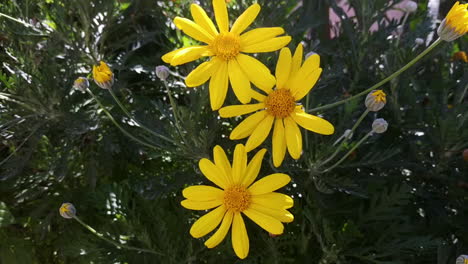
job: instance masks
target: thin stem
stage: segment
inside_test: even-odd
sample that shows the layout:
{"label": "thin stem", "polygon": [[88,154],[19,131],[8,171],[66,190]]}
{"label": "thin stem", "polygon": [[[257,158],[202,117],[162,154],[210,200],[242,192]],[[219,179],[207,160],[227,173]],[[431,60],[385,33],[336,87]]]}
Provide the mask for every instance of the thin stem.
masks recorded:
{"label": "thin stem", "polygon": [[114,124],[116,126],[127,136],[137,142],[143,145],[151,148],[156,150],[160,150],[158,147],[151,144],[145,142],[137,138],[123,128],[113,117],[110,113],[99,100],[92,92],[90,89],[87,89],[88,92],[98,104],[100,107],[109,118]]}
{"label": "thin stem", "polygon": [[85,223],[80,219],[76,216],[73,216],[73,220],[74,219],[78,222],[84,227],[99,238],[111,244],[120,249],[121,248],[125,248],[125,249],[138,251],[155,254],[156,255],[164,255],[163,253],[157,252],[152,250],[139,248],[131,246],[124,245],[113,240],[107,238],[102,234],[98,232],[93,228]]}
{"label": "thin stem", "polygon": [[128,117],[129,118],[142,128],[153,135],[158,137],[162,139],[171,143],[175,144],[176,143],[172,140],[150,129],[144,125],[135,118],[134,118],[120,101],[113,91],[111,90],[113,89],[108,89],[111,95],[118,105],[122,110]]}
{"label": "thin stem", "polygon": [[5,14],[1,13],[0,12],[0,17],[4,16],[5,17],[13,21],[21,24],[25,26],[26,27],[32,28],[34,31],[39,32],[41,32],[32,25],[28,23],[15,18]]}
{"label": "thin stem", "polygon": [[323,172],[326,172],[331,170],[343,162],[350,154],[364,142],[367,138],[373,134],[373,131],[370,131],[352,148],[337,162],[330,167],[324,170]]}
{"label": "thin stem", "polygon": [[386,78],[368,89],[361,92],[353,96],[343,100],[333,103],[329,104],[309,110],[308,112],[315,112],[331,108],[343,104],[352,100],[356,98],[367,94],[371,91],[376,89],[381,86],[398,76],[409,68],[426,55],[438,45],[443,41],[439,38],[434,42],[427,48],[412,60],[404,66]]}
{"label": "thin stem", "polygon": [[0,166],[1,166],[7,161],[22,148],[25,143],[29,140],[31,136],[35,134],[38,129],[39,129],[42,124],[38,124],[33,130],[25,139],[14,151],[3,160],[0,162]]}
{"label": "thin stem", "polygon": [[181,129],[177,112],[177,105],[176,105],[171,92],[166,82],[167,81],[163,81],[164,84],[168,95],[172,110],[174,117],[176,129],[178,132],[183,141],[184,141],[183,130]]}

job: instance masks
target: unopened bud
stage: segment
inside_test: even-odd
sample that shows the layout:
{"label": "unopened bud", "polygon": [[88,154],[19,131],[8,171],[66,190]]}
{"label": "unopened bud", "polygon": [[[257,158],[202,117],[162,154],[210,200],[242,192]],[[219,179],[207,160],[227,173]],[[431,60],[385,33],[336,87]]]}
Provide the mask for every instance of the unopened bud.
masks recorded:
{"label": "unopened bud", "polygon": [[170,72],[168,67],[167,67],[163,65],[159,65],[161,66],[157,66],[155,70],[156,76],[163,81],[167,79],[169,75]]}
{"label": "unopened bud", "polygon": [[87,78],[83,77],[79,77],[74,81],[73,88],[82,92],[86,92],[86,91],[89,87],[89,82]]}
{"label": "unopened bud", "polygon": [[464,264],[468,263],[468,255],[460,255],[456,260],[456,264]]}
{"label": "unopened bud", "polygon": [[372,90],[367,96],[365,100],[365,105],[369,111],[371,111],[376,112],[380,110],[385,106],[386,102],[386,94],[381,90]]}
{"label": "unopened bud", "polygon": [[64,218],[69,219],[73,218],[76,214],[76,209],[73,204],[69,203],[63,203],[60,208],[59,211],[60,215]]}
{"label": "unopened bud", "polygon": [[415,44],[420,45],[424,44],[424,39],[420,38],[416,38],[415,40]]}
{"label": "unopened bud", "polygon": [[374,121],[372,125],[372,131],[379,134],[383,133],[387,130],[388,126],[387,120],[386,122],[383,118],[379,118],[375,120]]}
{"label": "unopened bud", "polygon": [[417,3],[413,1],[408,1],[404,3],[401,7],[404,11],[408,13],[412,13],[416,11],[418,7]]}

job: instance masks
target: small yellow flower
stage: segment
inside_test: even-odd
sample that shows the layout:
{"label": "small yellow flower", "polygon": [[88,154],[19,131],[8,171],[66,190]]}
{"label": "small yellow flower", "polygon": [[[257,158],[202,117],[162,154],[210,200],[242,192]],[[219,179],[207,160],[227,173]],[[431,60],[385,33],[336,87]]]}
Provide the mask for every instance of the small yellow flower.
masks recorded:
{"label": "small yellow flower", "polygon": [[275,191],[289,183],[290,179],[289,175],[278,173],[272,174],[254,182],[258,175],[266,149],[259,150],[249,163],[244,145],[238,144],[234,150],[232,166],[221,146],[217,146],[213,149],[214,163],[207,159],[200,159],[199,168],[206,178],[221,188],[204,185],[192,186],[183,189],[183,196],[187,199],[180,202],[183,207],[193,210],[205,210],[216,208],[198,219],[191,227],[190,234],[195,238],[203,237],[219,226],[217,230],[204,244],[209,248],[213,248],[223,241],[230,228],[233,249],[238,257],[242,259],[248,256],[249,248],[249,240],[243,218],[242,213],[268,232],[275,235],[283,234],[284,228],[283,223],[293,222],[294,216],[287,210],[293,206],[293,198]]}
{"label": "small yellow flower", "polygon": [[82,92],[86,92],[86,88],[87,90],[89,86],[89,82],[87,78],[83,77],[79,77],[74,81],[73,88]]}
{"label": "small yellow flower", "polygon": [[468,4],[461,4],[457,1],[453,6],[444,19],[438,29],[437,32],[440,38],[446,41],[452,41],[464,35],[468,30]]}
{"label": "small yellow flower", "polygon": [[112,86],[114,82],[114,76],[111,70],[108,65],[104,62],[100,61],[99,65],[93,65],[93,78],[96,84],[100,87],[104,89],[110,89]]}
{"label": "small yellow flower", "polygon": [[305,113],[302,106],[295,104],[308,94],[319,78],[322,71],[320,67],[320,58],[318,54],[311,55],[302,65],[303,51],[303,47],[299,44],[293,57],[289,48],[283,48],[280,53],[276,68],[276,89],[271,89],[265,90],[266,96],[252,91],[252,94],[259,103],[246,105],[236,105],[224,107],[219,110],[220,117],[233,117],[246,114],[260,110],[242,121],[230,134],[230,139],[235,140],[249,137],[246,144],[246,151],[250,151],[260,145],[268,136],[273,125],[274,126],[272,138],[273,160],[274,166],[280,166],[284,158],[287,149],[290,155],[295,159],[299,159],[302,153],[302,136],[298,125],[306,129],[320,134],[329,135],[334,133],[334,128],[332,124],[322,118]]}
{"label": "small yellow flower", "polygon": [[69,203],[63,203],[59,209],[59,212],[61,216],[67,219],[69,219],[73,218],[76,214],[76,210],[73,204]]}
{"label": "small yellow flower", "polygon": [[376,112],[380,110],[385,106],[386,102],[386,94],[381,90],[372,90],[367,96],[365,100],[365,103],[366,107],[369,111],[373,111]]}
{"label": "small yellow flower", "polygon": [[184,64],[206,56],[213,57],[210,61],[202,63],[187,76],[185,82],[188,87],[194,87],[199,86],[211,79],[209,86],[211,108],[216,111],[223,105],[227,92],[229,81],[236,96],[242,104],[249,103],[251,99],[251,83],[263,90],[268,91],[274,84],[274,78],[267,67],[253,57],[243,54],[248,53],[270,52],[277,50],[288,44],[292,40],[290,36],[277,37],[285,32],[281,27],[259,28],[243,33],[253,22],[260,11],[260,5],[254,4],[247,9],[234,23],[230,29],[227,9],[225,0],[213,0],[214,13],[218,29],[200,6],[196,4],[191,4],[191,13],[194,21],[184,18],[178,17],[174,19],[175,26],[194,39],[207,44],[208,45],[199,45],[182,48],[165,54],[162,58],[164,62],[169,63],[173,66]]}

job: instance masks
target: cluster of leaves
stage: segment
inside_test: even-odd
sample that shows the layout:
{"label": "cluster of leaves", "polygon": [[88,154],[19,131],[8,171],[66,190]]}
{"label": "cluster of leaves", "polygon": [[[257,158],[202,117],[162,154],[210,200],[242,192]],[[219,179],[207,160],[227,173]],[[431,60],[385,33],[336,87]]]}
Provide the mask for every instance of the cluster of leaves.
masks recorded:
{"label": "cluster of leaves", "polygon": [[[172,108],[165,85],[154,75],[154,67],[163,63],[160,59],[162,54],[193,41],[174,29],[170,21],[176,16],[189,17],[190,1],[109,0],[40,0],[0,2],[0,263],[207,263],[237,261],[228,239],[215,249],[207,250],[201,240],[192,239],[187,231],[200,214],[183,209],[179,204],[183,187],[205,181],[198,170],[197,161],[202,157],[210,157],[212,147],[218,144],[231,151],[236,143],[228,140],[229,133],[240,119],[222,120],[209,107],[207,87],[185,89],[182,78],[194,68],[192,64],[177,67],[167,83],[176,100],[176,108]],[[451,60],[453,52],[468,49],[466,36],[453,43],[444,43],[416,65],[384,87],[390,103],[378,114],[391,124],[386,134],[374,136],[337,168],[325,174],[319,164],[335,150],[333,144],[345,130],[351,127],[365,109],[361,98],[319,113],[335,124],[336,134],[330,137],[305,133],[303,157],[297,161],[287,159],[281,168],[275,169],[266,155],[261,176],[276,171],[288,173],[294,181],[283,191],[293,196],[295,221],[287,225],[283,236],[271,237],[251,222],[247,222],[251,248],[247,263],[453,263],[458,255],[468,252],[468,210],[465,205],[468,198],[468,167],[461,154],[468,145],[467,63]],[[333,0],[308,1],[284,0],[280,1],[258,1],[263,8],[254,26],[282,26],[293,38],[292,48],[302,41],[308,51],[319,52],[324,70],[319,83],[303,103],[307,109],[344,99],[369,87],[401,67],[426,47],[414,44],[416,38],[429,38],[433,30],[427,15],[427,1],[420,1],[418,11],[410,15],[400,37],[394,37],[400,22],[386,18],[385,14],[393,5],[388,1],[349,0],[357,15],[353,17]],[[91,89],[126,131],[156,146],[156,150],[141,145],[125,136],[101,110],[98,104],[90,96],[70,89],[74,80],[89,73],[92,65],[102,59],[111,64],[117,80],[113,90],[135,118],[168,140],[147,133],[128,119],[107,91],[92,84]],[[62,202],[72,202],[77,208],[79,217],[106,236],[125,244],[159,251],[161,255],[119,249],[95,237],[76,222],[61,218],[57,211]],[[377,113],[365,118],[347,149],[370,130],[370,125]],[[232,0],[229,4],[231,16],[236,18],[253,0]],[[341,19],[337,37],[330,39],[329,12],[330,7]],[[260,59],[274,70],[277,54],[261,54]],[[203,1],[202,5],[212,17],[211,1]],[[442,17],[452,4],[447,1],[441,7]],[[226,104],[236,103],[234,95],[229,93]],[[372,33],[368,30],[375,21],[380,29]]]}

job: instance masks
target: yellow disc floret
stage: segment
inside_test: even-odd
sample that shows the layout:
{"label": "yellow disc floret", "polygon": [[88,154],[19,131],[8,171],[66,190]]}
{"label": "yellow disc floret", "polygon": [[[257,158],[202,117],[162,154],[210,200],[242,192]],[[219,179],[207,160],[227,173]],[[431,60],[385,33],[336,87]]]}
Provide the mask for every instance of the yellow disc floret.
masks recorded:
{"label": "yellow disc floret", "polygon": [[290,91],[286,89],[277,89],[270,93],[267,97],[265,101],[266,111],[271,115],[277,118],[284,118],[288,116],[293,112],[296,105],[295,100]]}
{"label": "yellow disc floret", "polygon": [[227,210],[234,212],[241,212],[247,209],[249,206],[251,202],[251,195],[247,189],[243,186],[239,185],[234,185],[224,190],[224,195],[223,202]]}
{"label": "yellow disc floret", "polygon": [[241,46],[240,43],[240,39],[239,35],[229,32],[227,33],[222,33],[216,37],[210,45],[212,52],[218,57],[226,61],[230,60],[234,58],[239,54]]}

